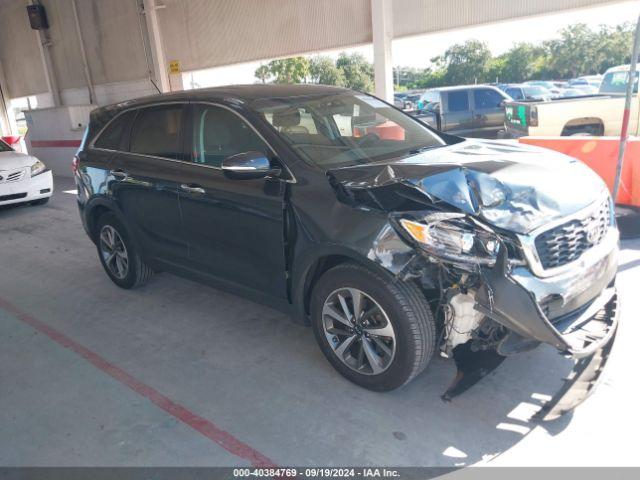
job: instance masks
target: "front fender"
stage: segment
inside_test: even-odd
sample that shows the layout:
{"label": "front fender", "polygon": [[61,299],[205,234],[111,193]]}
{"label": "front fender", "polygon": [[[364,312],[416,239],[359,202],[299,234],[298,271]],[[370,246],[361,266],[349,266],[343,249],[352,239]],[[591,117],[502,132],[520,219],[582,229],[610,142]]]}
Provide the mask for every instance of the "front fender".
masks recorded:
{"label": "front fender", "polygon": [[386,276],[391,281],[398,277],[411,263],[418,254],[399,237],[391,225],[386,224],[370,240],[366,246],[364,241],[358,245],[359,250],[338,244],[310,244],[296,254],[292,270],[292,298],[296,319],[308,324],[308,300],[318,268],[322,266],[324,260],[329,260],[337,264],[347,261],[353,262]]}

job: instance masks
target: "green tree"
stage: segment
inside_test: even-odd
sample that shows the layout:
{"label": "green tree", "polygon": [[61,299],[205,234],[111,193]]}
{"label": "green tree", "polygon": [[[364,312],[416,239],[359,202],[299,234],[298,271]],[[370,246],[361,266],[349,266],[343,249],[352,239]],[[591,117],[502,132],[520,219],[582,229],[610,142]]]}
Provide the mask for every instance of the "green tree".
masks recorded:
{"label": "green tree", "polygon": [[443,55],[431,60],[439,67],[446,70],[445,76],[447,83],[451,85],[475,83],[484,81],[486,76],[488,64],[492,57],[491,53],[486,43],[476,40],[469,40],[462,44],[456,44],[447,49]]}
{"label": "green tree", "polygon": [[598,73],[597,56],[598,47],[597,42],[598,35],[594,32],[585,24],[574,24],[560,31],[560,37],[545,42],[544,45],[548,53],[548,62],[549,72],[560,78],[570,78],[582,75]]}
{"label": "green tree", "polygon": [[412,88],[417,88],[421,89],[426,88],[432,88],[444,86],[448,85],[446,78],[446,69],[440,68],[434,68],[428,67],[422,71],[419,77]]}
{"label": "green tree", "polygon": [[309,60],[304,57],[289,57],[291,58],[279,59],[271,61],[266,65],[266,69],[261,66],[256,69],[254,75],[264,83],[267,78],[274,77],[274,83],[302,83],[306,81],[309,74],[310,64]]}
{"label": "green tree", "polygon": [[343,52],[339,56],[336,62],[336,67],[342,71],[344,75],[345,81],[344,85],[349,88],[356,90],[368,92],[372,92],[374,87],[373,72],[373,65],[362,55],[358,53],[348,54]]}
{"label": "green tree", "polygon": [[341,86],[345,86],[345,78],[344,73],[341,69],[337,67],[333,60],[329,57],[323,56],[318,56],[310,59],[310,67],[309,69],[311,82],[326,85]]}
{"label": "green tree", "polygon": [[516,83],[529,80],[537,76],[541,64],[540,61],[545,61],[545,52],[544,48],[528,43],[518,43],[505,53],[490,61],[487,76],[489,81],[496,81],[495,78],[498,77],[500,82],[512,82]]}
{"label": "green tree", "polygon": [[255,71],[255,77],[259,79],[263,85],[270,78],[271,74],[270,70],[268,65],[260,65]]}
{"label": "green tree", "polygon": [[635,25],[631,23],[626,23],[613,27],[602,25],[597,35],[597,51],[596,55],[597,67],[598,72],[601,73],[614,66],[630,63],[633,38],[633,33]]}

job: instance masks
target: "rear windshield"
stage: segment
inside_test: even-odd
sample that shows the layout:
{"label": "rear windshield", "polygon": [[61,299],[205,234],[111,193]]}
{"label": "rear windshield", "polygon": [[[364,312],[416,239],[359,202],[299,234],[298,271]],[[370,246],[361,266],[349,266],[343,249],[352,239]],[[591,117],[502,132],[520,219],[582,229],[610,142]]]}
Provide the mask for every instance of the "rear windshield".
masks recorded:
{"label": "rear windshield", "polygon": [[[626,93],[626,88],[629,77],[629,71],[619,71],[617,72],[612,72],[605,74],[605,75],[600,86],[600,93],[605,93],[622,94]],[[636,70],[635,74],[634,93],[638,93],[638,73]]]}
{"label": "rear windshield", "polygon": [[421,123],[374,97],[354,92],[343,92],[298,97],[267,98],[254,101],[252,106],[305,161],[325,169],[374,162],[414,154],[419,150],[443,146],[446,142]]}

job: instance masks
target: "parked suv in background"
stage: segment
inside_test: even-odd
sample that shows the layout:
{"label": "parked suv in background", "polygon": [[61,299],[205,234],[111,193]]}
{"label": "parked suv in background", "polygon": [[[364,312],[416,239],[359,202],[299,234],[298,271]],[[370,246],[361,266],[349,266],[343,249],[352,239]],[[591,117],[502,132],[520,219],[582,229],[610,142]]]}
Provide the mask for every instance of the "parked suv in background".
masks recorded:
{"label": "parked suv in background", "polygon": [[544,87],[535,85],[521,84],[509,84],[504,86],[504,92],[514,100],[537,100],[548,101],[557,97]]}
{"label": "parked suv in background", "polygon": [[[120,287],[131,288],[145,283],[155,271],[168,271],[237,292],[292,313],[295,320],[312,325],[322,352],[341,375],[366,388],[385,391],[404,385],[423,370],[436,350],[454,358],[461,372],[445,395],[452,397],[470,386],[505,357],[546,342],[569,355],[594,357],[597,364],[580,379],[597,377],[610,348],[617,321],[615,282],[618,232],[614,224],[611,201],[603,181],[581,163],[547,150],[462,139],[435,131],[375,97],[340,88],[316,86],[255,85],[209,89],[147,98],[95,110],[75,163],[78,203],[83,224],[109,277]],[[462,92],[473,107],[479,87],[441,92],[446,106],[456,105],[451,94]],[[587,388],[559,405],[570,409],[591,390]],[[566,179],[570,177],[574,189],[567,190]]]}
{"label": "parked suv in background", "polygon": [[487,85],[472,85],[440,88],[428,90],[422,95],[421,100],[424,105],[424,109],[416,114],[417,118],[440,131],[466,137],[476,137],[493,139],[497,138],[498,131],[502,129],[504,124],[504,102],[511,99],[507,94],[495,87]]}

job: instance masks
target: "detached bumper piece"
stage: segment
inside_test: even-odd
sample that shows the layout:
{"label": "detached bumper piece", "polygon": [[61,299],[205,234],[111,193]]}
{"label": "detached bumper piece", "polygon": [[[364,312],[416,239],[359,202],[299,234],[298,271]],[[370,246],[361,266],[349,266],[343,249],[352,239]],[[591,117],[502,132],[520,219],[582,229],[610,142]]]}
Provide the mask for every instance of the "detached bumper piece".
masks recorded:
{"label": "detached bumper piece", "polygon": [[594,391],[607,362],[614,342],[615,332],[608,343],[589,356],[580,358],[565,381],[563,386],[547,404],[533,416],[532,420],[539,421],[549,421],[554,420],[566,413],[572,410],[584,401]]}

